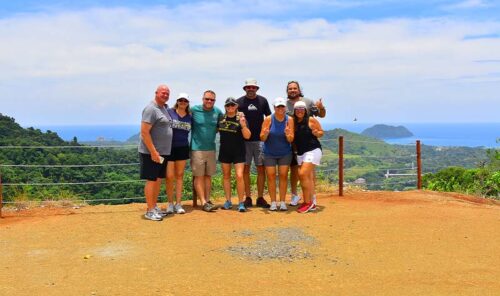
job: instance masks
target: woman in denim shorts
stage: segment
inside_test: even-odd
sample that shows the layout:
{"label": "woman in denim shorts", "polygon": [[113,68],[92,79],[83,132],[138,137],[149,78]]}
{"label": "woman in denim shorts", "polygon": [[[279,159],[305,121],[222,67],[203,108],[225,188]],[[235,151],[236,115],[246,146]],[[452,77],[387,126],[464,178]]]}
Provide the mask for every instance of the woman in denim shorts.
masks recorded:
{"label": "woman in denim shorts", "polygon": [[294,124],[293,119],[286,114],[286,100],[283,98],[276,98],[273,103],[274,109],[274,113],[264,119],[260,136],[264,144],[264,165],[266,169],[266,174],[268,182],[268,191],[271,198],[271,205],[270,210],[274,211],[278,210],[276,202],[276,166],[278,166],[279,182],[279,187],[280,205],[279,210],[286,211],[287,209],[285,199],[287,188],[287,181],[289,166],[291,162],[292,156],[291,142],[293,142],[294,136]]}

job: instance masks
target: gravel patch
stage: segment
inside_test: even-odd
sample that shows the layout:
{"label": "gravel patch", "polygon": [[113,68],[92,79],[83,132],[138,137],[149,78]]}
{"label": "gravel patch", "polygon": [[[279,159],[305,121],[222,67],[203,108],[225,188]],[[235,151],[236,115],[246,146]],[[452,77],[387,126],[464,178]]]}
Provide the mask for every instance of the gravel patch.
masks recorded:
{"label": "gravel patch", "polygon": [[245,230],[234,233],[238,236],[248,238],[253,238],[254,240],[247,243],[241,243],[237,245],[227,247],[225,250],[231,254],[239,257],[243,259],[256,260],[269,260],[292,261],[310,258],[314,256],[307,250],[319,242],[315,238],[303,232],[301,229],[288,227],[289,228],[270,228],[257,232],[253,232],[249,230]]}

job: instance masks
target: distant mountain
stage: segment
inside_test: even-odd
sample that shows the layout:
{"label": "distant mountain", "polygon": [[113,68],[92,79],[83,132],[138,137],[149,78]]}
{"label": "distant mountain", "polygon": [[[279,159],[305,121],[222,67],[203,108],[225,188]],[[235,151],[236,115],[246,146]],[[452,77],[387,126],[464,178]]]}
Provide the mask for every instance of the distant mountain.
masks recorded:
{"label": "distant mountain", "polygon": [[379,139],[389,139],[402,138],[411,137],[415,135],[404,126],[391,126],[382,124],[378,124],[366,129],[360,134],[367,136]]}

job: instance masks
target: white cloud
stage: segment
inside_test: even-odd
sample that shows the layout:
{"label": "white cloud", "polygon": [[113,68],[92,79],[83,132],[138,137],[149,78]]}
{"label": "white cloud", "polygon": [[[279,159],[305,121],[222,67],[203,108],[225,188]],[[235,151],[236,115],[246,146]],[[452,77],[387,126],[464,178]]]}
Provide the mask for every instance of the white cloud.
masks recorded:
{"label": "white cloud", "polygon": [[467,9],[482,8],[489,7],[490,5],[487,1],[481,0],[464,0],[466,1],[457,2],[457,3],[445,6],[444,9],[448,10]]}
{"label": "white cloud", "polygon": [[[230,1],[221,3],[206,3],[198,6],[160,7],[142,10],[120,9],[94,9],[77,12],[61,12],[54,14],[34,14],[0,20],[0,39],[4,45],[0,49],[0,97],[3,113],[16,118],[24,124],[138,123],[141,109],[152,96],[156,84],[166,82],[171,86],[174,96],[179,92],[188,92],[195,99],[207,88],[216,89],[220,101],[228,95],[237,96],[242,94],[241,85],[246,77],[255,77],[260,81],[262,94],[270,98],[284,95],[285,82],[294,78],[301,82],[306,94],[313,98],[324,97],[333,121],[348,121],[355,117],[371,122],[438,121],[499,121],[495,111],[499,109],[500,77],[490,74],[499,72],[498,63],[477,63],[478,60],[500,60],[500,38],[466,40],[465,36],[490,34],[500,31],[500,22],[453,21],[446,19],[390,19],[375,21],[348,21],[330,22],[320,18],[301,21],[276,21],[243,17],[249,11]],[[260,6],[271,5],[264,1],[255,1]]]}

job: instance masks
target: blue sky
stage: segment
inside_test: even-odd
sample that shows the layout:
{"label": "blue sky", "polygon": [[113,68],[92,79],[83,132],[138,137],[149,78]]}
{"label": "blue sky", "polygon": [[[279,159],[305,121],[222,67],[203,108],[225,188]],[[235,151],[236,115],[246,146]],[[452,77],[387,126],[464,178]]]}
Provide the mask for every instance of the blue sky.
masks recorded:
{"label": "blue sky", "polygon": [[441,1],[374,1],[370,0],[338,1],[313,0],[199,1],[69,1],[19,0],[0,3],[0,112],[13,117],[23,125],[80,124],[131,124],[139,122],[141,109],[151,99],[157,83],[168,83],[174,98],[178,92],[188,92],[197,104],[203,90],[209,88],[217,91],[219,107],[226,96],[242,96],[241,86],[246,78],[255,77],[261,85],[260,93],[270,99],[283,95],[287,80],[299,80],[306,96],[316,99],[322,97],[328,109],[327,122],[349,122],[355,117],[362,122],[499,122],[500,103],[500,1],[473,0]]}

